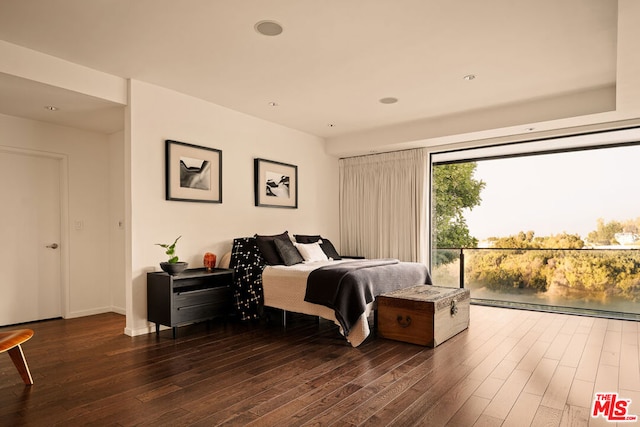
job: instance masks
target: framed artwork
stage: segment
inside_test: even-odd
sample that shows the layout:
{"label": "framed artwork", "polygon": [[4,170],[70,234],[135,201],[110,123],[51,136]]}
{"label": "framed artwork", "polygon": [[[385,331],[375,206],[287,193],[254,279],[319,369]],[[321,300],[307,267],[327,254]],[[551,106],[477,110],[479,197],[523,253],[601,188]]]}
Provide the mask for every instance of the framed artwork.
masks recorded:
{"label": "framed artwork", "polygon": [[298,208],[298,174],[297,166],[274,161],[257,158],[254,161],[255,197],[255,205],[263,207],[294,208]]}
{"label": "framed artwork", "polygon": [[166,180],[166,200],[212,203],[222,203],[222,154],[221,150],[170,140],[165,140]]}

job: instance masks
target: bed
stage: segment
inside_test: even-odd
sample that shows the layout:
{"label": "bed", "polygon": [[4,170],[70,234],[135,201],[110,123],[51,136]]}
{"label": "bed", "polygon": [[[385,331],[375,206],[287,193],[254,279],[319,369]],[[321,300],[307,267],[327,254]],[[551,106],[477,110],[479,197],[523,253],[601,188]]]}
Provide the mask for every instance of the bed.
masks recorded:
{"label": "bed", "polygon": [[296,235],[294,242],[286,231],[280,235],[244,237],[234,239],[231,253],[224,255],[220,266],[232,268],[234,272],[234,307],[241,320],[256,320],[263,316],[265,306],[283,310],[286,318],[287,311],[322,317],[335,323],[349,343],[356,348],[371,334],[368,318],[375,307],[375,297],[383,293],[420,284],[432,284],[430,275],[425,265],[418,263],[401,262],[397,260],[366,260],[342,259],[328,239],[322,240],[320,235],[310,236]]}
{"label": "bed", "polygon": [[[369,316],[375,307],[375,297],[379,294],[418,284],[431,284],[431,280],[425,265],[416,263],[403,263],[396,260],[358,260],[345,259],[341,260],[319,261],[288,266],[282,265],[266,266],[262,274],[262,282],[265,307],[271,307],[287,311],[322,317],[335,323],[352,347],[357,347],[370,335]],[[337,273],[343,277],[355,278],[354,285],[359,284],[359,290],[348,292],[338,297],[337,303],[324,305],[309,302],[307,297],[309,276],[331,266],[345,267]],[[356,305],[352,320],[340,319],[340,306],[352,306],[355,299]]]}
{"label": "bed", "polygon": [[[432,284],[426,265],[389,259],[381,260],[367,260],[341,259],[329,241],[322,242],[319,236],[296,236],[297,239],[316,238],[314,242],[300,244],[293,242],[286,231],[282,235],[235,238],[230,259],[230,268],[234,268],[234,292],[235,308],[243,320],[260,318],[264,307],[322,317],[335,323],[350,344],[357,348],[370,334],[368,318],[374,308],[375,298],[379,294],[419,284]],[[319,259],[306,252],[313,249]]]}

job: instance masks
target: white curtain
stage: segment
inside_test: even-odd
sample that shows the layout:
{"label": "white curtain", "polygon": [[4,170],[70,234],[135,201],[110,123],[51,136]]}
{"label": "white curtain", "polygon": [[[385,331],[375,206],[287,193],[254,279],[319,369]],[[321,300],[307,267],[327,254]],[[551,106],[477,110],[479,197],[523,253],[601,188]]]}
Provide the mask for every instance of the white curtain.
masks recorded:
{"label": "white curtain", "polygon": [[339,164],[340,168],[340,204],[341,252],[345,255],[358,255],[370,258],[396,258],[400,260],[427,263],[428,230],[427,226],[428,152],[425,148],[404,151],[341,159]]}

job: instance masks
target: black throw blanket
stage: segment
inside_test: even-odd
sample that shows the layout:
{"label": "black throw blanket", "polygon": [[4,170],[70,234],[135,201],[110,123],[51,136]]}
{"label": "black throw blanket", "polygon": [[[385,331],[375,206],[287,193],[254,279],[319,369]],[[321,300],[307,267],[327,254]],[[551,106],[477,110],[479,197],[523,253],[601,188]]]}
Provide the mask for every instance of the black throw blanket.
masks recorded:
{"label": "black throw blanket", "polygon": [[348,336],[350,330],[366,309],[366,305],[374,301],[375,297],[380,294],[419,284],[432,284],[431,278],[426,266],[419,263],[400,262],[392,259],[383,259],[379,260],[370,260],[350,261],[322,267],[312,271],[308,277],[305,297],[305,301],[334,309],[336,317],[342,328],[345,336]]}

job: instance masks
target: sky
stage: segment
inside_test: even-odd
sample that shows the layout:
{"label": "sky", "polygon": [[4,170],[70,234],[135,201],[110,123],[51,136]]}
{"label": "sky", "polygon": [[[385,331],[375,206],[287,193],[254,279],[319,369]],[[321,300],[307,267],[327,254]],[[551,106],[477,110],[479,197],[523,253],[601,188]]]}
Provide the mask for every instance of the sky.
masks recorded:
{"label": "sky", "polygon": [[474,178],[484,181],[486,185],[481,194],[482,203],[465,214],[471,235],[481,240],[491,237],[501,237],[516,234],[520,231],[534,230],[536,236],[542,237],[565,232],[579,235],[583,238],[597,227],[597,219],[623,221],[640,217],[640,146],[632,146],[502,159],[478,161]]}

